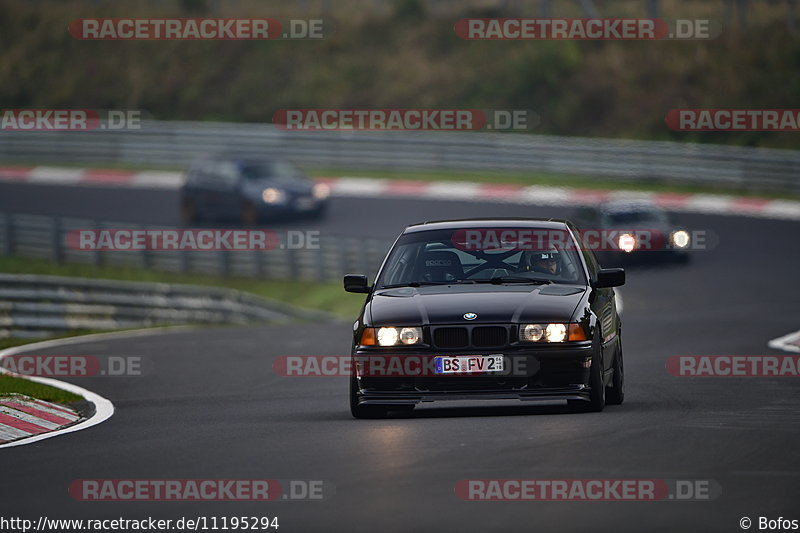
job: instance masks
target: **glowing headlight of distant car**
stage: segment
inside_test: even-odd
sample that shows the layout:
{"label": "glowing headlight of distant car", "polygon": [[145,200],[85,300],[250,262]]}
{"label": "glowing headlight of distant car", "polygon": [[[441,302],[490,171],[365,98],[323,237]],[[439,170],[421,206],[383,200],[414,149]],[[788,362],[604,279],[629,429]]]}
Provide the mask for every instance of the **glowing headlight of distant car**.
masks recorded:
{"label": "glowing headlight of distant car", "polygon": [[322,183],[318,183],[313,186],[312,190],[312,194],[315,199],[321,200],[327,198],[330,194],[331,190],[329,185]]}
{"label": "glowing headlight of distant car", "polygon": [[619,249],[627,253],[632,252],[635,248],[636,244],[636,240],[633,234],[628,233],[624,233],[618,237],[618,243]]}
{"label": "glowing headlight of distant car", "polygon": [[577,323],[551,323],[547,324],[520,324],[519,335],[520,342],[537,342],[558,343],[566,341],[580,341],[589,340],[582,325]]}
{"label": "glowing headlight of distant car", "polygon": [[262,194],[262,198],[265,203],[270,204],[275,204],[284,203],[286,196],[283,190],[271,187],[270,187],[263,190]]}
{"label": "glowing headlight of distant car", "polygon": [[387,346],[410,345],[422,343],[422,329],[419,327],[381,327],[379,328],[365,328],[361,338],[360,345],[372,345]]}
{"label": "glowing headlight of distant car", "polygon": [[684,230],[679,230],[672,233],[671,238],[672,243],[675,247],[682,248],[686,248],[690,243],[690,237],[688,232]]}

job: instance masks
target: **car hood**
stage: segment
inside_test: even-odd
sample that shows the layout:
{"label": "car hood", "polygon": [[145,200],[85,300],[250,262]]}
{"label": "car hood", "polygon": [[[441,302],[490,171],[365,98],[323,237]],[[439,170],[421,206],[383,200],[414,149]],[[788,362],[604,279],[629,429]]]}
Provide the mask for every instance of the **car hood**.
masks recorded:
{"label": "car hood", "polygon": [[[458,285],[376,290],[368,307],[372,325],[416,325],[535,322],[557,321],[568,322],[587,289],[583,286],[554,284],[537,286],[525,285],[481,285]],[[467,313],[475,313],[478,317],[468,322],[463,316]]]}

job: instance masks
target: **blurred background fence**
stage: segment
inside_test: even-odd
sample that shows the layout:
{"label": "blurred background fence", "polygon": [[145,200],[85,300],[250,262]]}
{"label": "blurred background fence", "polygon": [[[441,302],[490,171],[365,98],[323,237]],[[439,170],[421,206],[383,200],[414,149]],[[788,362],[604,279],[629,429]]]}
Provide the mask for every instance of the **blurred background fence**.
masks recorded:
{"label": "blurred background fence", "polygon": [[392,243],[385,240],[324,234],[319,237],[318,245],[295,247],[282,241],[282,247],[263,251],[216,250],[212,251],[162,251],[140,250],[130,251],[80,250],[68,247],[67,234],[72,231],[113,229],[138,230],[166,228],[126,223],[101,222],[88,219],[9,213],[0,213],[0,254],[45,259],[60,262],[141,268],[167,272],[229,277],[269,279],[296,279],[314,281],[339,281],[345,273],[363,273],[373,277]]}
{"label": "blurred background fence", "polygon": [[103,164],[182,167],[201,157],[220,152],[243,152],[288,158],[305,168],[341,170],[503,172],[548,173],[595,177],[611,177],[618,180],[671,182],[756,190],[800,191],[800,151],[657,141],[642,141],[500,133],[392,132],[333,132],[285,131],[268,124],[145,121],[140,130],[71,132],[4,132],[0,140],[0,160],[12,162]]}

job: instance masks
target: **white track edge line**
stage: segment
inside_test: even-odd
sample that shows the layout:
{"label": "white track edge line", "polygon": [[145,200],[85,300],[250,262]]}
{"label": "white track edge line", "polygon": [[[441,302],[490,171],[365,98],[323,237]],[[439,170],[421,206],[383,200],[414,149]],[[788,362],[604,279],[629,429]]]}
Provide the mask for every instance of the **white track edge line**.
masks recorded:
{"label": "white track edge line", "polygon": [[789,343],[800,337],[800,330],[788,334],[772,340],[768,341],[768,347],[790,352],[800,353],[800,346]]}
{"label": "white track edge line", "polygon": [[[107,399],[93,392],[73,384],[60,381],[55,379],[32,376],[20,376],[31,381],[47,385],[79,395],[95,405],[95,413],[89,418],[76,424],[60,429],[24,438],[0,445],[0,449],[24,445],[65,434],[82,430],[99,424],[110,418],[114,413],[115,409],[113,403]],[[0,359],[32,350],[49,348],[67,345],[78,344],[95,340],[110,339],[120,339],[153,335],[187,329],[194,329],[194,326],[177,326],[175,327],[151,328],[120,332],[115,332],[92,334],[61,339],[55,339],[11,347],[0,351]],[[0,364],[0,373],[9,374]]]}

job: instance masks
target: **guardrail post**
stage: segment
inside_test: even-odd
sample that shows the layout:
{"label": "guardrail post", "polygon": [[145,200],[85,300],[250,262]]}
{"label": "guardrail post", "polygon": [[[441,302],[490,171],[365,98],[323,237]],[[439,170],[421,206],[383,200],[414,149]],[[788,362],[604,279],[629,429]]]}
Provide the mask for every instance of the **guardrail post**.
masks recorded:
{"label": "guardrail post", "polygon": [[297,279],[300,277],[299,274],[298,261],[295,249],[291,246],[286,248],[285,253],[287,254],[288,276],[291,279]]}
{"label": "guardrail post", "polygon": [[51,218],[51,259],[59,264],[63,259],[63,238],[61,230],[62,225],[60,217],[56,216]]}
{"label": "guardrail post", "polygon": [[258,279],[263,279],[265,276],[265,268],[263,254],[264,252],[261,250],[257,250],[253,253],[255,253],[255,274]]}
{"label": "guardrail post", "polygon": [[187,251],[183,250],[177,250],[177,254],[179,266],[179,271],[185,275],[189,270],[189,256]]}
{"label": "guardrail post", "polygon": [[369,244],[372,241],[366,240],[362,240],[358,250],[358,255],[360,259],[360,272],[369,275],[371,260],[369,256],[370,249]]}
{"label": "guardrail post", "polygon": [[14,225],[12,213],[3,213],[3,229],[4,233],[3,238],[3,254],[8,255],[12,255],[14,248]]}
{"label": "guardrail post", "polygon": [[318,244],[315,255],[317,280],[321,282],[325,281],[327,277],[327,271],[325,263],[325,256],[322,245]]}
{"label": "guardrail post", "polygon": [[222,275],[226,277],[230,276],[231,268],[231,264],[230,251],[226,250],[221,250],[219,253],[221,254],[220,259],[220,270]]}
{"label": "guardrail post", "polygon": [[348,271],[347,240],[341,237],[337,237],[335,242],[336,250],[336,255],[338,262],[340,271],[337,276],[340,280]]}
{"label": "guardrail post", "polygon": [[[99,247],[95,247],[92,253],[93,262],[95,266],[101,266],[104,262],[104,255],[103,257],[104,252]],[[102,224],[97,220],[92,220],[92,229],[97,230],[101,228]]]}

